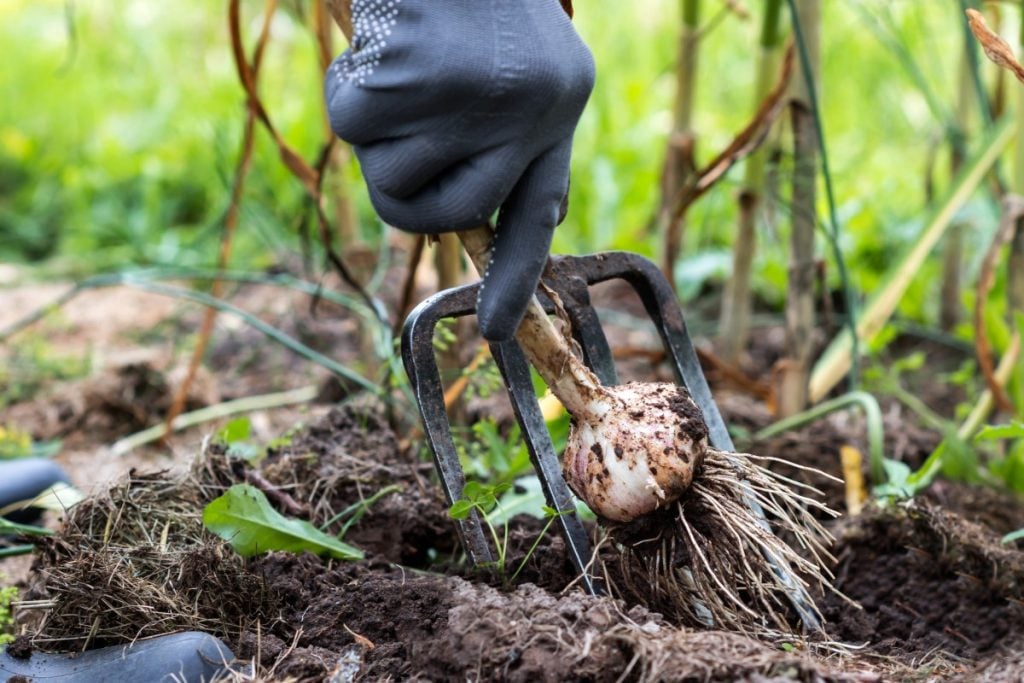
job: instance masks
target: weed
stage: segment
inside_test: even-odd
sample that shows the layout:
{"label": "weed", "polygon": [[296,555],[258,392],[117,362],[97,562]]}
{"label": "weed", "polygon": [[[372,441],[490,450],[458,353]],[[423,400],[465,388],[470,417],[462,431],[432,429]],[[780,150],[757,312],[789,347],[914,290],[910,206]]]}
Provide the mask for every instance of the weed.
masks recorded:
{"label": "weed", "polygon": [[[0,645],[6,644],[14,640],[14,629],[15,625],[12,607],[12,603],[18,599],[18,589],[13,586],[7,586],[0,589]],[[0,579],[6,580],[6,577],[0,576]]]}
{"label": "weed", "polygon": [[504,517],[499,500],[503,494],[511,488],[511,484],[500,484],[488,485],[469,480],[464,487],[462,498],[454,502],[449,509],[449,516],[457,520],[464,520],[474,513],[478,514],[491,536],[497,556],[493,566],[504,584],[511,585],[522,571],[557,517],[573,511],[558,511],[546,505],[542,508],[546,523],[529,549],[514,571],[509,574],[506,564],[509,547],[509,521],[507,517],[502,524],[501,536],[491,514],[496,512],[498,517]]}

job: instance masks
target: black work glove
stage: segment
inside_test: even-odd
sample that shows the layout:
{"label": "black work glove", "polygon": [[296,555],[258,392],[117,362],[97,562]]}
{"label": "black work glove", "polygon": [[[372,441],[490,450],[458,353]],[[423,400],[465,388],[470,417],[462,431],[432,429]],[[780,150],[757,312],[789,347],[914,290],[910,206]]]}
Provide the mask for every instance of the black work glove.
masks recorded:
{"label": "black work glove", "polygon": [[573,133],[593,86],[594,64],[590,53],[557,0],[352,0],[353,45],[334,62],[326,75],[325,92],[332,129],[355,148],[374,207],[385,222],[405,231],[433,234],[468,229],[486,223],[500,208],[490,266],[484,276],[478,303],[478,320],[484,338],[503,342],[515,333],[545,265],[554,229],[564,215]]}

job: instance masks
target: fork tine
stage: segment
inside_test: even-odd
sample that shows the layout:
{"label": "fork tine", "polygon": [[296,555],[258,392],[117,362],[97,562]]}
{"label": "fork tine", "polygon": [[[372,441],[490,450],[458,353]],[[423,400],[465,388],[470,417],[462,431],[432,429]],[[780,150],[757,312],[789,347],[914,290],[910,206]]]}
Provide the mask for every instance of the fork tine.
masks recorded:
{"label": "fork tine", "polygon": [[[476,291],[463,288],[440,293],[424,301],[411,312],[404,323],[401,347],[404,366],[413,388],[422,421],[427,442],[430,448],[446,499],[449,506],[462,497],[465,478],[451,434],[450,423],[446,412],[442,385],[434,351],[433,340],[436,324],[442,318],[464,315],[474,310]],[[463,546],[474,565],[492,563],[494,558],[475,509],[466,519],[455,521]]]}
{"label": "fork tine", "polygon": [[581,576],[585,590],[594,596],[604,591],[599,579],[588,571],[591,555],[591,548],[587,533],[576,512],[575,498],[569,489],[562,475],[561,467],[534,391],[529,365],[524,353],[515,341],[492,345],[491,350],[505,381],[514,410],[528,448],[531,460],[549,506],[560,513],[557,520],[573,564]]}

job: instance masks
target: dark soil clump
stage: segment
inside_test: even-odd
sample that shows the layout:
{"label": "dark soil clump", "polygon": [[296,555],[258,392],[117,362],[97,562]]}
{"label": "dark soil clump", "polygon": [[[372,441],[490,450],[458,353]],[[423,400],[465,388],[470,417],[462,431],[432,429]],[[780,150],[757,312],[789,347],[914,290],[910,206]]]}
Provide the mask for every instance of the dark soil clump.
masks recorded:
{"label": "dark soil clump", "polygon": [[[764,680],[778,675],[794,681],[854,680],[851,676],[802,654],[787,653],[740,635],[679,629],[666,623],[662,617],[637,607],[626,613],[613,601],[573,592],[561,597],[528,583],[509,593],[454,577],[418,574],[369,563],[329,567],[316,558],[273,555],[258,563],[272,590],[281,596],[284,608],[270,640],[275,646],[263,649],[262,663],[282,678],[320,682],[346,665],[354,665],[360,680],[411,680],[590,681],[613,682],[630,672],[630,680]],[[281,661],[274,662],[286,641],[295,644]]]}
{"label": "dark soil clump", "polygon": [[428,550],[446,554],[455,551],[458,541],[439,488],[432,483],[433,467],[429,464],[404,455],[400,450],[396,436],[388,426],[380,410],[346,407],[331,412],[326,418],[303,431],[288,444],[272,451],[261,469],[268,480],[300,500],[312,502],[311,518],[319,525],[335,518],[335,529],[339,531],[348,518],[337,520],[338,514],[386,489],[390,490],[362,509],[360,519],[346,531],[346,540],[377,557],[416,567],[428,566]]}
{"label": "dark soil clump", "polygon": [[5,652],[13,658],[23,660],[31,658],[33,648],[30,637],[22,635],[17,637],[5,647]]}
{"label": "dark soil clump", "polygon": [[843,529],[837,547],[836,587],[863,606],[863,610],[854,610],[836,597],[826,597],[822,605],[835,637],[850,643],[868,643],[872,650],[882,655],[919,659],[939,652],[970,660],[1015,642],[1024,644],[1024,556],[1016,549],[1000,545],[998,534],[921,500],[883,510],[872,508]]}

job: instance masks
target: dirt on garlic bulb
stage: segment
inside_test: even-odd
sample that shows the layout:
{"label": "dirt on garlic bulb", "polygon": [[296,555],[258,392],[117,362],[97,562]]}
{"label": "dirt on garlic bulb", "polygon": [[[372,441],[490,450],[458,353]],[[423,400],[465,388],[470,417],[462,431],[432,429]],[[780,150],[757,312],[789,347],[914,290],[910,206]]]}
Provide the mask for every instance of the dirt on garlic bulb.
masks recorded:
{"label": "dirt on garlic bulb", "polygon": [[634,383],[604,388],[600,394],[589,401],[586,410],[574,415],[563,462],[564,477],[573,490],[599,516],[619,522],[629,522],[677,500],[689,487],[708,450],[708,432],[700,410],[684,388],[672,383]]}

